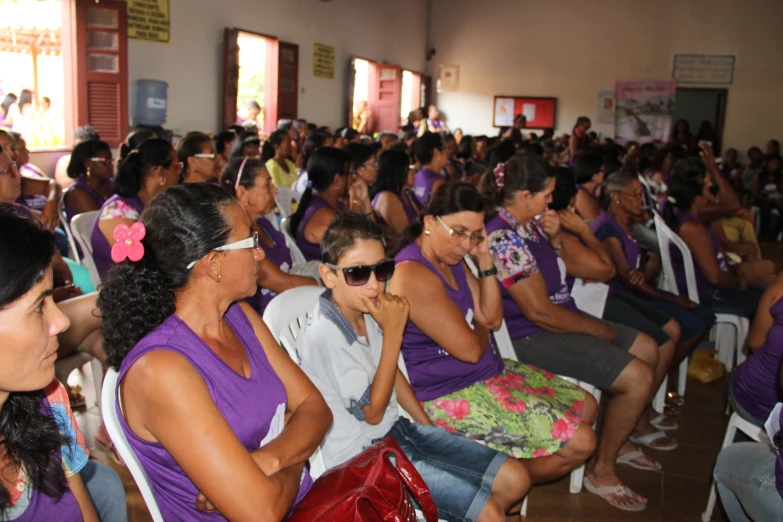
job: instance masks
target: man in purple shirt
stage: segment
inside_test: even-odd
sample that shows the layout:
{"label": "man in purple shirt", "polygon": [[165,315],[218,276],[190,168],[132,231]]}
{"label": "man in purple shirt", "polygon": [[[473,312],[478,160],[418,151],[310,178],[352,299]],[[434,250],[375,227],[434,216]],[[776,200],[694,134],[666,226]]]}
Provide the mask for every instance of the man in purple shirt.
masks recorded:
{"label": "man in purple shirt", "polygon": [[413,192],[421,207],[425,206],[430,199],[430,195],[447,180],[441,173],[448,161],[443,151],[443,144],[440,134],[426,132],[414,142],[413,149],[415,156],[423,167],[415,175],[413,187]]}

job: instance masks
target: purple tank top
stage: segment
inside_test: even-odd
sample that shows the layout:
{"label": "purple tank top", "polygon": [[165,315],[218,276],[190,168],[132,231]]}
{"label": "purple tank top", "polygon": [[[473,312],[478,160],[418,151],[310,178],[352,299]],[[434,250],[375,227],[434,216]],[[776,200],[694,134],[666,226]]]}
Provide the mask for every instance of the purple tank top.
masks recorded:
{"label": "purple tank top", "polygon": [[[614,237],[621,243],[626,260],[631,269],[638,270],[641,265],[641,249],[637,242],[633,237],[629,236],[617,220],[607,212],[603,211],[594,221],[591,226],[593,232],[599,240],[603,241],[610,237]],[[608,282],[610,289],[610,294],[614,294],[618,292],[631,293],[622,283],[618,277],[616,277]]]}
{"label": "purple tank top", "polygon": [[313,191],[311,200],[300,223],[295,235],[295,240],[297,245],[307,261],[320,261],[321,257],[320,244],[311,243],[305,239],[304,232],[308,222],[317,211],[323,208],[331,208],[331,204]]}
{"label": "purple tank top", "polygon": [[[410,379],[411,386],[419,401],[429,401],[457,391],[500,374],[504,368],[503,360],[498,356],[490,345],[482,358],[475,364],[461,361],[450,355],[419,329],[410,319],[405,328],[402,346],[402,352]],[[468,286],[467,277],[461,263],[450,268],[457,284],[457,289],[452,288],[438,271],[421,253],[419,246],[414,241],[395,256],[396,263],[413,262],[421,264],[438,276],[452,301],[457,305],[468,323],[472,325],[473,315],[473,299]]]}
{"label": "purple tank top", "polygon": [[100,279],[104,281],[109,271],[115,264],[111,257],[111,246],[102,232],[99,227],[99,222],[100,214],[105,206],[117,200],[121,200],[135,209],[141,214],[144,208],[143,204],[138,196],[128,198],[117,195],[114,195],[103,204],[96,219],[93,224],[91,235],[91,243],[93,250],[93,257]]}
{"label": "purple tank top", "polygon": [[[684,263],[682,255],[676,246],[670,244],[670,253],[672,265],[674,271],[679,293],[679,295],[688,295],[687,284]],[[695,276],[699,295],[703,295],[713,290],[712,285],[708,282],[698,264],[694,262]],[[722,252],[720,239],[711,230],[707,229],[710,235],[718,263],[722,271],[729,272]],[[682,225],[688,222],[695,222],[704,226],[700,220],[688,212],[675,208],[674,211],[677,221],[677,227],[675,231],[679,234]]]}
{"label": "purple tank top", "polygon": [[[503,229],[515,233],[523,242],[535,260],[539,270],[545,280],[550,300],[553,304],[564,307],[573,311],[579,311],[570,295],[565,264],[546,240],[537,223],[532,222],[528,223],[528,231],[518,224],[501,209],[486,225],[487,234]],[[510,337],[514,340],[531,336],[544,330],[528,319],[522,312],[508,291],[502,286],[501,290],[503,301],[504,316]]]}
{"label": "purple tank top", "polygon": [[[282,232],[278,231],[269,220],[262,216],[257,222],[266,232],[273,242],[273,246],[268,246],[260,241],[258,242],[263,249],[267,258],[268,258],[284,272],[288,273],[293,264],[292,260],[291,253],[285,242],[285,237]],[[278,295],[271,290],[259,286],[255,295],[246,300],[262,317],[265,309],[269,302]]]}
{"label": "purple tank top", "polygon": [[438,180],[444,179],[442,175],[426,167],[416,173],[414,179],[413,192],[418,202],[421,207],[425,206],[428,202],[430,198],[433,184]]}
{"label": "purple tank top", "polygon": [[758,419],[765,420],[778,402],[783,402],[783,393],[779,381],[780,368],[783,361],[783,299],[780,299],[769,308],[773,319],[773,324],[766,337],[764,344],[750,357],[736,368],[732,376],[732,392],[735,400],[746,410]]}
{"label": "purple tank top", "polygon": [[[251,368],[251,375],[248,379],[236,373],[221,359],[183,322],[175,315],[168,317],[163,323],[137,343],[122,362],[118,378],[118,387],[130,367],[141,357],[156,350],[172,351],[187,359],[202,377],[216,406],[238,439],[250,453],[274,439],[283,429],[287,398],[285,387],[270,364],[252,326],[240,306],[234,304],[227,311],[225,319],[245,348]],[[171,455],[161,444],[144,441],[134,434],[125,421],[118,398],[115,404],[122,428],[132,449],[138,457],[148,477],[164,521],[209,521],[217,519],[214,514],[197,512],[194,501],[199,491]],[[299,491],[294,506],[302,499],[312,485],[312,479],[305,468],[302,475]]]}
{"label": "purple tank top", "polygon": [[[88,193],[99,207],[103,205],[106,200],[103,196],[91,187],[86,181],[82,175],[73,182],[69,188],[70,191],[76,188],[83,190]],[[70,223],[71,220],[76,213],[71,208],[66,205],[67,222]]]}
{"label": "purple tank top", "polygon": [[382,191],[375,195],[372,200],[372,205],[374,209],[381,194],[387,192],[394,195],[400,202],[406,215],[409,224],[415,222],[418,218],[418,211],[411,205],[407,203],[403,198],[396,194],[390,191]]}

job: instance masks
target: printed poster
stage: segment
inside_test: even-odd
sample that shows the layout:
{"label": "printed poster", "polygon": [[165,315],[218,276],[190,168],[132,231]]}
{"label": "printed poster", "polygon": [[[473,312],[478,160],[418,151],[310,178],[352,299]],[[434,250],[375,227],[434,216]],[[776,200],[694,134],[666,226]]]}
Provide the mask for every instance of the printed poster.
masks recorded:
{"label": "printed poster", "polygon": [[672,80],[653,80],[649,81],[617,81],[615,90],[616,108],[615,133],[617,142],[624,145],[629,141],[636,141],[640,143],[645,143],[657,140],[668,141],[673,122],[675,103],[676,82]]}
{"label": "printed poster", "polygon": [[170,17],[169,0],[127,0],[127,36],[133,39],[167,44],[170,40]]}
{"label": "printed poster", "polygon": [[330,79],[334,79],[335,67],[335,47],[318,43],[314,43],[313,73],[315,77]]}
{"label": "printed poster", "polygon": [[611,124],[615,123],[615,91],[598,91],[596,123]]}
{"label": "printed poster", "polygon": [[514,98],[496,98],[494,112],[494,126],[499,127],[509,127],[513,126],[515,103]]}

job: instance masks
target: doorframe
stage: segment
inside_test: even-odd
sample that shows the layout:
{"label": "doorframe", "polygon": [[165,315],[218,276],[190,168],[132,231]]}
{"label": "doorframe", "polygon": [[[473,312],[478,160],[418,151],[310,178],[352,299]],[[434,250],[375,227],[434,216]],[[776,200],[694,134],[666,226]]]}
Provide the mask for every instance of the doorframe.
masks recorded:
{"label": "doorframe", "polygon": [[[727,106],[729,88],[698,87],[681,87],[677,86],[675,91],[709,91],[717,93],[718,95],[717,105],[715,109],[716,118],[715,123],[715,134],[720,140],[723,149],[725,150],[723,135]],[[694,130],[698,133],[698,129]]]}

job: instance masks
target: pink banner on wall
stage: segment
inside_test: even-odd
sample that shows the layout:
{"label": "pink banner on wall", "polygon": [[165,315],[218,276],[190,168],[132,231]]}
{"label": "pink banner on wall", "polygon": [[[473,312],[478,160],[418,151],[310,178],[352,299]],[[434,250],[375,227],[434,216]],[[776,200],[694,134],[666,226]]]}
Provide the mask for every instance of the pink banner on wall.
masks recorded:
{"label": "pink banner on wall", "polygon": [[644,143],[660,140],[664,142],[668,141],[672,126],[675,104],[676,82],[672,80],[647,80],[643,81],[616,81],[616,110],[615,131],[616,141],[623,145],[630,141]]}

